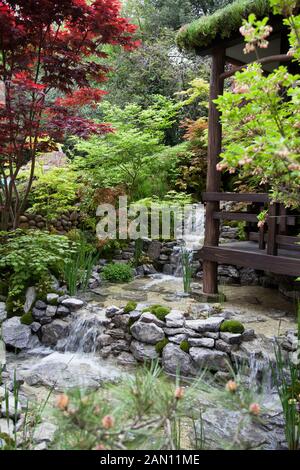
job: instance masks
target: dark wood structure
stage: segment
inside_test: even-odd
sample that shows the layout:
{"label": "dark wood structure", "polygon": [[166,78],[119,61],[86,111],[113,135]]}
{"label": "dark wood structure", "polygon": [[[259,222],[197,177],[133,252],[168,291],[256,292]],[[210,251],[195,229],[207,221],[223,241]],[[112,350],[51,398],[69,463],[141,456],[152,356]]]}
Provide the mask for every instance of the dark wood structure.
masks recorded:
{"label": "dark wood structure", "polygon": [[[275,273],[293,276],[300,276],[300,239],[297,235],[296,225],[300,218],[300,214],[289,214],[285,207],[277,203],[270,203],[268,194],[221,193],[221,174],[216,170],[222,144],[222,131],[219,114],[213,100],[223,93],[224,80],[246,66],[245,57],[250,62],[256,59],[250,55],[245,56],[242,51],[244,46],[243,39],[239,33],[238,28],[232,30],[228,38],[221,37],[221,30],[215,34],[215,38],[208,43],[204,36],[203,41],[205,45],[198,47],[202,39],[196,41],[195,25],[189,30],[189,25],[179,33],[178,43],[182,46],[194,49],[199,55],[212,55],[209,109],[207,191],[203,195],[203,199],[206,205],[206,222],[205,243],[200,255],[203,261],[203,292],[209,294],[214,294],[218,293],[217,276],[217,268],[219,263],[243,266]],[[287,55],[288,47],[287,32],[283,27],[281,18],[271,16],[271,23],[273,27],[269,48],[263,51],[265,56],[260,60],[267,73],[280,64],[291,61],[291,57]],[[224,220],[247,221],[247,242],[236,242],[219,246],[220,224]],[[220,211],[220,201],[244,202],[248,204],[247,212],[236,212]],[[259,229],[257,225],[259,212],[268,209],[268,219],[264,227]],[[234,5],[224,9],[225,13],[229,14]],[[255,2],[249,1],[249,8],[246,17]],[[225,71],[225,64],[231,64],[231,68]],[[193,44],[189,45],[193,31]],[[201,21],[199,27],[201,35]]]}

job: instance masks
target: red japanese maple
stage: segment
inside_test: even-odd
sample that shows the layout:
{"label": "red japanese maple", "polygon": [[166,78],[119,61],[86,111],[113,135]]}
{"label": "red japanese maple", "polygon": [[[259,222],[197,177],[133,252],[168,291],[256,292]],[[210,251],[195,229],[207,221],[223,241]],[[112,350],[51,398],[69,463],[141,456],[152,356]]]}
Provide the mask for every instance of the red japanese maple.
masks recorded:
{"label": "red japanese maple", "polygon": [[[0,0],[0,82],[4,88],[5,102],[0,102],[0,228],[5,230],[10,226],[17,227],[20,216],[25,207],[34,176],[36,156],[40,137],[47,135],[60,141],[67,133],[86,137],[93,133],[100,134],[111,131],[110,126],[85,119],[80,114],[80,106],[94,105],[101,100],[104,92],[94,85],[105,80],[108,69],[104,64],[106,56],[102,46],[106,44],[120,45],[126,49],[134,48],[138,44],[133,38],[136,27],[120,15],[120,1],[113,0]],[[17,185],[17,180],[20,169],[29,162],[32,166],[25,190],[21,195]]]}

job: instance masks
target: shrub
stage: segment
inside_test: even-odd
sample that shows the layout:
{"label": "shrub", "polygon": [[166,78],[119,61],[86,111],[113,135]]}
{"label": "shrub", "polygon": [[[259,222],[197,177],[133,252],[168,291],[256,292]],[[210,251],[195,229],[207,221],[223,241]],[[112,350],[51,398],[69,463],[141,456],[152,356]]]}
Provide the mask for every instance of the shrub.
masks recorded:
{"label": "shrub", "polygon": [[124,309],[124,313],[126,313],[126,314],[131,312],[131,311],[135,310],[137,306],[137,302],[133,301],[129,301],[126,305]]}
{"label": "shrub", "polygon": [[31,285],[46,285],[51,282],[51,275],[61,276],[66,262],[72,254],[72,248],[68,239],[64,236],[52,235],[47,232],[43,232],[36,230],[15,230],[17,231],[7,233],[5,232],[0,234],[0,267],[8,281],[9,289],[7,303],[8,314],[18,314],[22,315],[23,311],[21,307],[24,302],[26,288]]}
{"label": "shrub", "polygon": [[168,315],[169,314],[171,310],[169,307],[165,307],[159,304],[155,304],[153,305],[148,307],[144,309],[143,308],[143,312],[150,312],[158,318],[159,320],[164,321],[167,314]]}
{"label": "shrub", "polygon": [[242,323],[236,320],[225,320],[222,324],[220,329],[222,333],[223,332],[228,332],[237,334],[241,334],[243,333],[245,329]]}
{"label": "shrub", "polygon": [[160,341],[155,345],[155,349],[157,353],[161,355],[162,352],[164,348],[169,342],[168,338],[164,338],[164,339]]}
{"label": "shrub", "polygon": [[103,279],[114,283],[130,282],[133,278],[133,271],[132,267],[128,264],[118,263],[110,263],[103,268],[102,275]]}
{"label": "shrub", "polygon": [[34,320],[32,316],[31,312],[28,312],[21,316],[20,320],[22,324],[27,325],[29,325],[34,322]]}
{"label": "shrub", "polygon": [[180,344],[180,349],[185,352],[188,353],[190,349],[190,345],[188,341],[187,340],[183,340]]}

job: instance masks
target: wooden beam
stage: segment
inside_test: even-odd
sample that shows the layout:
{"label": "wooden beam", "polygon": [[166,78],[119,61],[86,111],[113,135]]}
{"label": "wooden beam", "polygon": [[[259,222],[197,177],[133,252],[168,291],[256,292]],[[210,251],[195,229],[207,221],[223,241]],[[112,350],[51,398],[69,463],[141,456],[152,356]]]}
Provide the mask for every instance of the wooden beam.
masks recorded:
{"label": "wooden beam", "polygon": [[258,223],[258,215],[256,214],[244,212],[229,212],[223,211],[225,212],[215,212],[213,216],[216,220],[240,221],[244,221],[249,222]]}
{"label": "wooden beam", "polygon": [[268,223],[268,230],[267,247],[267,251],[268,255],[277,255],[278,249],[278,247],[276,239],[278,232],[278,225],[279,205],[276,203],[272,203],[269,207],[267,223]]}
{"label": "wooden beam", "polygon": [[211,201],[223,201],[246,202],[258,202],[265,203],[269,202],[269,197],[267,193],[231,193],[227,192],[221,193],[223,192],[203,192],[202,195],[202,199],[204,202]]}
{"label": "wooden beam", "polygon": [[245,251],[237,250],[239,249],[227,248],[225,244],[224,247],[203,247],[200,253],[200,259],[207,260],[221,264],[232,264],[238,266],[243,266],[264,271],[268,271],[273,273],[294,276],[300,276],[300,258],[298,259],[280,256],[272,256],[261,252]]}
{"label": "wooden beam", "polygon": [[234,69],[220,74],[220,79],[223,80],[232,76],[238,71],[241,71],[249,65],[253,63],[268,64],[268,63],[277,62],[287,62],[292,60],[293,58],[294,57],[286,54],[277,54],[279,55],[275,55],[267,57],[245,64]]}
{"label": "wooden beam", "polygon": [[[222,47],[215,49],[212,57],[210,86],[209,109],[208,132],[208,157],[207,180],[207,192],[220,192],[221,180],[220,174],[216,168],[221,151],[222,133],[222,129],[220,119],[220,114],[214,102],[217,97],[223,93],[224,81],[220,79],[220,75],[224,72],[225,62],[225,49]],[[214,213],[219,211],[220,206],[218,201],[213,202],[209,201],[206,206],[205,242],[203,243],[207,246],[217,246],[219,242],[219,221],[213,218]],[[217,279],[217,263],[208,260],[203,263],[203,292],[209,294],[215,294],[218,292]]]}

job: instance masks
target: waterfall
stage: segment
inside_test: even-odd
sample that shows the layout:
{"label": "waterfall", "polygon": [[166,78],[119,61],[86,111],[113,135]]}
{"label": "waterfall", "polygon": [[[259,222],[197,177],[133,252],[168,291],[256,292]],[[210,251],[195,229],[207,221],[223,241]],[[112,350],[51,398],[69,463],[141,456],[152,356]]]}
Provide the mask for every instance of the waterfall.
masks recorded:
{"label": "waterfall", "polygon": [[95,353],[97,348],[97,338],[102,331],[103,333],[105,320],[103,311],[103,316],[101,315],[102,309],[99,313],[95,313],[87,311],[85,312],[80,312],[71,324],[69,334],[67,338],[60,340],[56,348],[58,350],[64,352],[91,353]]}

